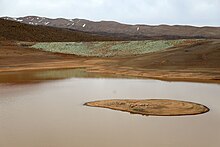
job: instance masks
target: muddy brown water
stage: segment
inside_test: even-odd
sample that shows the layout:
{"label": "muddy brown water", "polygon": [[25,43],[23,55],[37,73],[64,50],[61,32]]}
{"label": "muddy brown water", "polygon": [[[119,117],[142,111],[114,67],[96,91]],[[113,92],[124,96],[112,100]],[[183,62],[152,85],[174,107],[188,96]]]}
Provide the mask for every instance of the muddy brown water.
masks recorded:
{"label": "muddy brown water", "polygon": [[[85,78],[71,78],[67,79],[34,83],[18,84],[0,83],[0,146],[3,147],[120,147],[144,147],[148,146],[153,147],[220,147],[220,85],[216,84],[193,83],[187,82],[167,82],[155,80],[125,79]],[[203,104],[210,108],[210,112],[201,115],[191,116],[165,117],[147,116],[136,115],[107,109],[82,106],[85,102],[97,100],[111,99],[112,98],[140,99],[149,98],[174,99],[195,102]]]}

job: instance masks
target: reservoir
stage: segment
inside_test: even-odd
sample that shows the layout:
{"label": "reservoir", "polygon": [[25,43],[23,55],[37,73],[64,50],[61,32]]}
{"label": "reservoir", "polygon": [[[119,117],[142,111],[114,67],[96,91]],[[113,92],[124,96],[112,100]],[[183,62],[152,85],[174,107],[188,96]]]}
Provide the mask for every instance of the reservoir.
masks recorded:
{"label": "reservoir", "polygon": [[[220,147],[220,84],[215,84],[180,82],[168,82],[156,80],[144,79],[105,78],[95,77],[84,78],[77,76],[69,76],[65,79],[53,80],[48,80],[33,82],[13,83],[14,78],[8,78],[8,83],[5,74],[0,78],[4,78],[4,82],[0,83],[0,147],[85,147],[159,147]],[[83,105],[85,102],[109,99],[170,99],[194,102],[202,104],[210,108],[209,112],[204,114],[192,116],[176,116],[172,117],[166,116],[145,116],[101,108],[88,107]],[[19,76],[31,80],[32,76],[22,76],[19,74]]]}

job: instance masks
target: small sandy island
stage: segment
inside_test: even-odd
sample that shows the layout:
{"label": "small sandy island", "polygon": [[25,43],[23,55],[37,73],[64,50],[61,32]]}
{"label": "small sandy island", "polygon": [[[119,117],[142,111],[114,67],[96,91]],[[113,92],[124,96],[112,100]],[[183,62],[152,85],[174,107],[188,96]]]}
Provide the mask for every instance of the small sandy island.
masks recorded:
{"label": "small sandy island", "polygon": [[117,99],[113,100],[106,100],[90,102],[85,103],[84,105],[94,107],[99,107],[122,111],[129,112],[133,114],[139,114],[149,116],[172,116],[191,115],[195,115],[205,113],[209,111],[209,108],[203,105],[195,103],[182,101],[163,99],[154,99],[136,100],[124,99],[122,100]]}

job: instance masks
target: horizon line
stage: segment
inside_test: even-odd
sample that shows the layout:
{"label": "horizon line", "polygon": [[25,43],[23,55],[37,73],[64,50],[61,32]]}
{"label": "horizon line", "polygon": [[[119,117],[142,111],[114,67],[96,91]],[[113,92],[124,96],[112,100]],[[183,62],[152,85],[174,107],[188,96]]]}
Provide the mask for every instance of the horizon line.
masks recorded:
{"label": "horizon line", "polygon": [[180,24],[176,23],[129,23],[115,20],[107,19],[102,19],[94,20],[85,18],[81,18],[75,17],[76,18],[56,17],[50,17],[34,15],[17,16],[10,16],[4,15],[0,15],[0,18],[9,17],[9,18],[13,18],[30,17],[41,17],[51,19],[65,19],[69,20],[74,19],[78,19],[90,21],[95,22],[100,22],[105,21],[110,22],[114,22],[125,25],[132,25],[136,26],[134,25],[142,26],[140,25],[149,26],[175,26],[196,27],[202,28],[203,27],[220,27],[220,25],[198,25],[190,24],[178,23]]}

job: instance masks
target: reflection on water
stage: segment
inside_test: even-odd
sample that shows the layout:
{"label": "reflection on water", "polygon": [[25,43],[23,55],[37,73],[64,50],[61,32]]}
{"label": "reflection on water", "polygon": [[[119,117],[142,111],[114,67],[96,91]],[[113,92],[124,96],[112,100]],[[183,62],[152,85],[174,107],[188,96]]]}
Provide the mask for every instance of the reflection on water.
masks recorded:
{"label": "reflection on water", "polygon": [[[220,147],[220,101],[219,97],[220,93],[220,85],[214,84],[189,83],[181,82],[165,82],[154,80],[138,80],[116,79],[93,79],[74,78],[70,79],[33,84],[14,85],[0,84],[0,147],[65,147],[123,147],[182,147]],[[112,98],[130,98],[134,99],[153,98],[169,98],[194,102],[201,103],[209,107],[211,111],[205,114],[194,116],[168,117],[149,117],[106,109],[96,108],[83,106],[84,102],[105,99],[110,99]]]}
{"label": "reflection on water", "polygon": [[[39,82],[43,82],[47,80],[68,79],[67,78],[75,77],[80,78],[103,78],[101,77],[110,78],[128,78],[128,76],[112,75],[108,74],[104,74],[87,72],[82,68],[77,68],[75,69],[69,69],[43,70],[26,71],[10,72],[6,72],[0,73],[0,83],[28,83]],[[129,78],[131,78],[130,76]]]}

